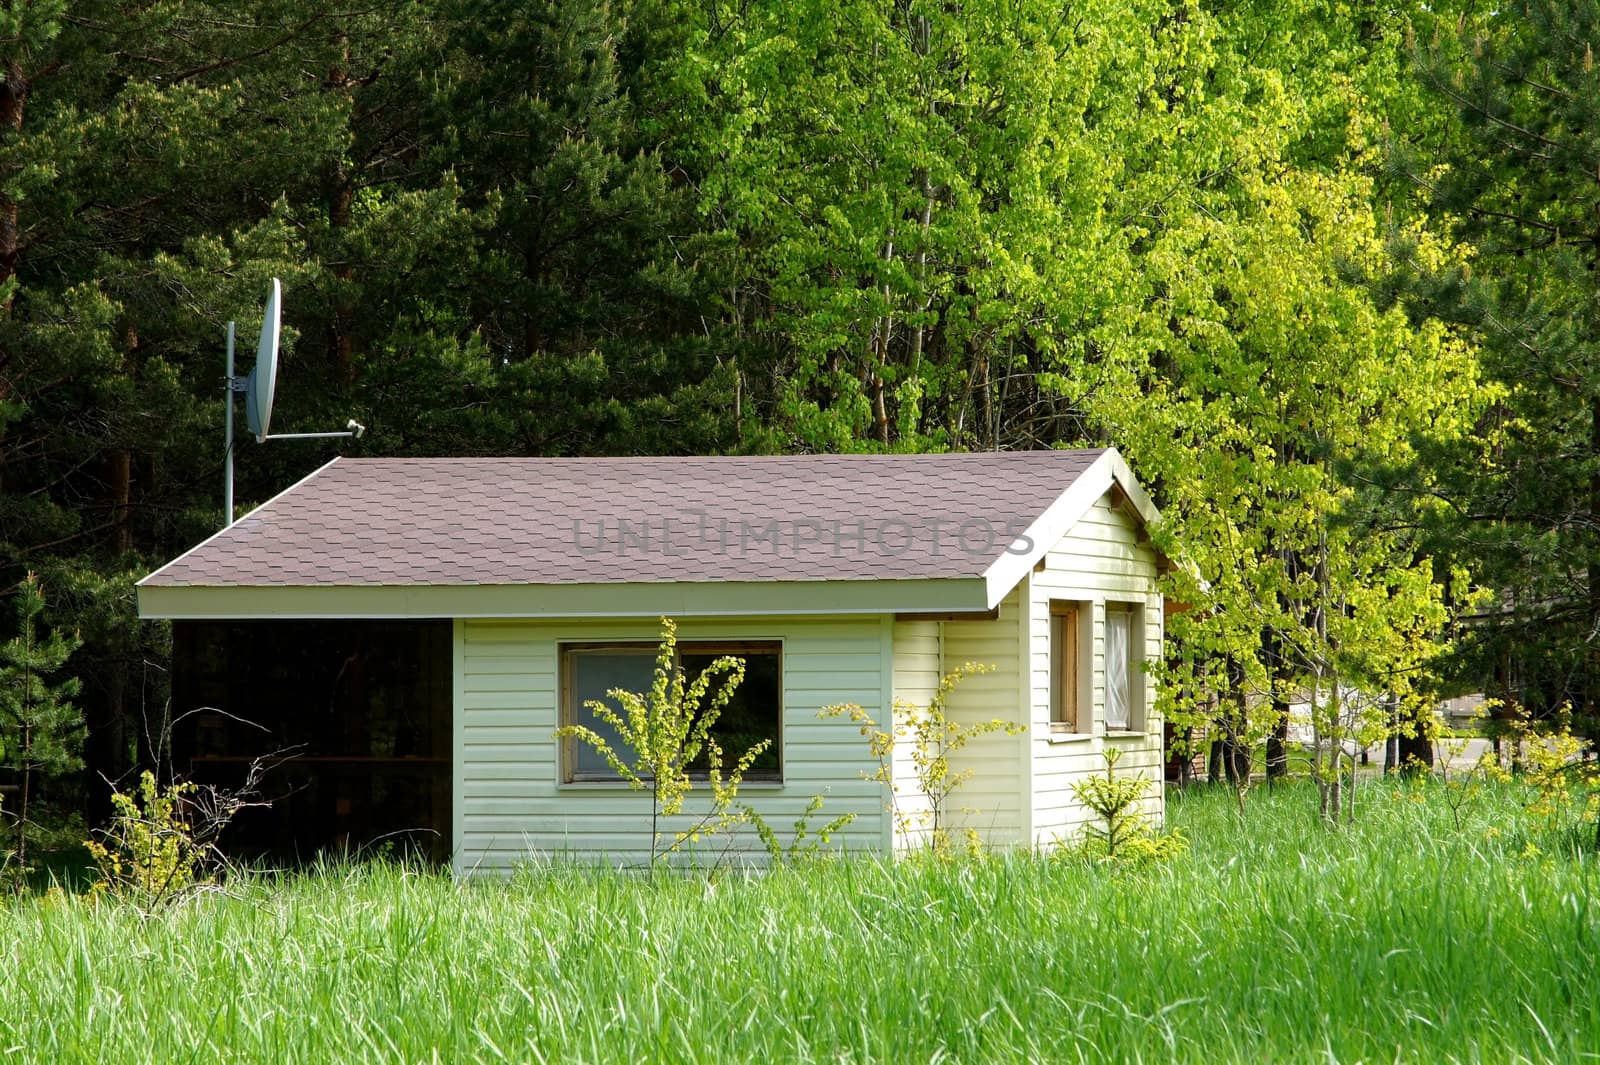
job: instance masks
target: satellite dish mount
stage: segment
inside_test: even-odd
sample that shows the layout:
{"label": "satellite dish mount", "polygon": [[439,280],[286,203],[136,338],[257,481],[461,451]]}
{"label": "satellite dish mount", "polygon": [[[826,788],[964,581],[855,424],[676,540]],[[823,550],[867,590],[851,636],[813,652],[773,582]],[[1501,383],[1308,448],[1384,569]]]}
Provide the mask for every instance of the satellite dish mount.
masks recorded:
{"label": "satellite dish mount", "polygon": [[234,470],[233,465],[234,393],[243,393],[245,397],[247,429],[259,443],[276,440],[360,438],[366,428],[351,418],[345,431],[310,433],[271,434],[269,430],[275,393],[281,326],[281,282],[273,277],[263,317],[255,364],[248,375],[234,376],[236,322],[229,321],[227,327],[225,397],[224,528],[232,524],[234,517]]}

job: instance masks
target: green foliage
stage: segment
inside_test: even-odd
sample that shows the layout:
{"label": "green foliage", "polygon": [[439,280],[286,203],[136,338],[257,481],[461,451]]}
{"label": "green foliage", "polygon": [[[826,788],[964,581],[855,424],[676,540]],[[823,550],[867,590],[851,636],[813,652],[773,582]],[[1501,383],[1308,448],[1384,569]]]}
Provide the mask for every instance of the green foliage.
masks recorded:
{"label": "green foliage", "polygon": [[143,772],[134,795],[116,791],[112,797],[114,813],[109,826],[86,844],[100,877],[93,888],[148,908],[169,904],[206,880],[204,869],[205,847],[196,840],[186,803],[198,788],[191,782],[179,782],[161,788],[150,771]]}
{"label": "green foliage", "polygon": [[[992,672],[994,665],[967,661],[942,677],[926,707],[898,698],[892,703],[893,725],[884,729],[859,704],[837,704],[822,708],[822,718],[845,717],[857,723],[879,767],[868,776],[888,788],[890,812],[897,836],[925,844],[936,855],[947,858],[957,852],[957,837],[952,833],[954,815],[977,812],[954,804],[957,793],[974,772],[974,768],[957,768],[952,759],[972,741],[996,732],[1019,736],[1025,727],[1002,719],[960,720],[949,713],[948,700],[959,683],[967,677]],[[977,832],[969,827],[961,837],[962,848],[971,855],[982,850]],[[904,754],[903,762],[897,761],[897,751]]]}
{"label": "green foliage", "polygon": [[1585,756],[1587,745],[1581,737],[1574,736],[1570,721],[1539,727],[1525,723],[1517,730],[1516,739],[1528,780],[1537,793],[1529,809],[1558,832],[1585,829],[1591,850],[1600,854],[1600,762]]}
{"label": "green foliage", "polygon": [[[685,845],[733,828],[748,816],[735,800],[745,773],[771,742],[768,738],[753,744],[725,769],[721,747],[711,730],[744,677],[745,661],[735,656],[718,657],[689,683],[677,659],[676,621],[664,616],[653,682],[648,694],[612,689],[606,695],[618,705],[600,699],[587,702],[584,706],[617,731],[626,749],[620,750],[588,726],[573,724],[556,729],[556,738],[576,740],[593,748],[630,788],[651,793],[652,862],[680,851]],[[676,832],[665,847],[658,820],[680,814],[695,785],[690,766],[705,765],[710,804],[691,826]]]}
{"label": "green foliage", "polygon": [[789,841],[785,843],[758,810],[748,804],[741,804],[741,811],[752,826],[773,865],[816,861],[823,858],[836,856],[836,852],[828,850],[834,835],[853,822],[856,816],[855,812],[848,812],[833,818],[818,828],[812,829],[811,819],[820,812],[824,802],[824,796],[818,794],[811,799],[802,813],[795,821]]}
{"label": "green foliage", "polygon": [[1114,771],[1122,752],[1116,747],[1104,751],[1106,766],[1104,775],[1091,775],[1073,783],[1071,789],[1078,801],[1090,809],[1100,821],[1085,826],[1083,839],[1071,851],[1113,862],[1140,862],[1164,859],[1182,853],[1187,843],[1179,834],[1154,832],[1139,806],[1149,793],[1152,781],[1139,774],[1117,776]]}
{"label": "green foliage", "polygon": [[[596,0],[530,4],[387,0],[353,11],[293,0],[240,9],[199,0],[136,7],[93,1],[77,5],[30,3],[8,10],[6,87],[0,95],[0,340],[5,372],[0,397],[0,579],[20,579],[24,567],[81,578],[86,592],[52,616],[85,632],[83,709],[96,726],[88,779],[125,779],[144,714],[166,702],[157,627],[137,637],[131,594],[99,594],[131,570],[142,574],[217,528],[223,325],[232,318],[249,337],[268,276],[285,279],[287,313],[277,421],[287,429],[321,429],[355,414],[372,428],[355,450],[369,454],[577,454],[624,449],[714,451],[732,446],[731,379],[719,359],[739,346],[706,325],[721,278],[696,252],[691,184],[659,153],[630,89],[656,45],[648,19]],[[262,449],[244,443],[236,454],[241,504],[269,497],[333,454],[331,444]]]}
{"label": "green foliage", "polygon": [[[1482,800],[1486,791],[1509,780],[1494,751],[1485,751],[1478,760],[1463,769],[1455,765],[1468,741],[1451,736],[1440,736],[1437,741],[1436,768],[1434,774],[1441,789],[1442,802],[1451,810],[1455,830],[1462,831],[1464,815]],[[1421,777],[1421,767],[1415,767],[1412,775]]]}
{"label": "green foliage", "polygon": [[[1325,804],[1350,768],[1335,752],[1374,731],[1425,721],[1449,644],[1466,644],[1455,679],[1475,685],[1515,650],[1536,682],[1516,696],[1540,715],[1571,702],[1586,729],[1596,613],[1594,515],[1572,521],[1569,499],[1595,510],[1593,283],[1586,130],[1594,128],[1593,1],[1522,0],[1507,7],[1246,2],[975,0],[966,3],[677,0],[383,0],[354,10],[295,0],[251,7],[187,0],[141,6],[50,1],[7,8],[8,69],[0,101],[0,579],[36,569],[68,594],[51,619],[82,631],[90,778],[126,779],[142,712],[164,704],[160,630],[135,625],[128,580],[216,529],[221,328],[236,317],[245,336],[268,276],[288,285],[281,425],[312,430],[355,415],[372,427],[354,454],[463,455],[1120,446],[1165,511],[1156,541],[1176,562],[1165,591],[1192,608],[1172,621],[1175,655],[1161,684],[1168,720],[1253,746],[1281,726],[1286,703],[1312,690]],[[334,444],[257,449],[237,453],[240,502],[264,499],[331,454]]]}
{"label": "green foliage", "polygon": [[42,783],[68,775],[83,766],[80,754],[84,730],[82,717],[74,702],[82,687],[77,677],[57,678],[79,646],[79,640],[58,630],[45,634],[39,620],[46,606],[43,588],[31,572],[16,588],[13,600],[18,634],[0,648],[0,766],[11,770],[19,792],[13,810],[8,812],[12,874],[23,875],[29,871],[30,843],[42,834],[43,827],[35,822],[36,792]]}
{"label": "green foliage", "polygon": [[1395,259],[1408,267],[1385,284],[1413,315],[1434,315],[1456,323],[1481,346],[1484,370],[1501,388],[1480,427],[1489,446],[1441,485],[1461,518],[1435,528],[1438,546],[1474,568],[1497,592],[1494,603],[1462,631],[1459,673],[1536,718],[1554,717],[1570,705],[1579,734],[1595,735],[1600,716],[1600,650],[1591,636],[1600,617],[1600,543],[1595,534],[1600,497],[1600,331],[1592,309],[1600,287],[1592,196],[1595,163],[1591,132],[1600,118],[1600,78],[1592,54],[1600,23],[1600,5],[1591,0],[1518,0],[1489,8],[1448,4],[1420,25],[1413,43],[1416,76],[1427,93],[1428,113],[1393,131],[1392,165],[1415,189],[1408,215],[1433,218],[1461,251],[1442,260],[1410,254],[1416,243],[1408,227],[1395,226]]}
{"label": "green foliage", "polygon": [[[1089,3],[1064,22],[1060,8],[1043,2],[978,2],[951,9],[919,4],[765,2],[684,9],[690,24],[665,102],[701,117],[679,137],[685,157],[705,172],[700,209],[725,240],[741,248],[735,313],[779,338],[781,371],[771,413],[780,438],[817,450],[990,446],[1033,433],[1045,442],[1084,431],[1069,403],[1052,401],[1035,375],[1083,357],[1126,277],[1118,254],[1127,237],[1105,217],[1124,171],[1117,157],[1137,147],[1142,95],[1152,90],[1149,68],[1169,45],[1159,4]],[[1030,404],[1038,409],[1025,427],[1006,418]]]}
{"label": "green foliage", "polygon": [[[1193,607],[1172,624],[1184,655],[1168,669],[1165,710],[1179,726],[1219,724],[1245,750],[1280,729],[1291,694],[1317,688],[1319,747],[1330,777],[1344,773],[1331,751],[1386,723],[1397,700],[1410,720],[1432,695],[1439,642],[1453,613],[1470,608],[1473,594],[1450,564],[1437,564],[1419,529],[1443,518],[1438,465],[1464,448],[1494,391],[1481,381],[1471,345],[1441,322],[1380,305],[1362,278],[1393,269],[1382,235],[1393,190],[1381,168],[1384,125],[1417,114],[1421,90],[1406,80],[1409,12],[1300,3],[1229,6],[1091,3],[1063,22],[1058,4],[1027,2],[919,5],[753,3],[694,9],[668,102],[706,115],[680,138],[687,157],[706,172],[701,210],[743,249],[745,307],[786,344],[773,420],[805,449],[992,447],[1115,442],[1156,492],[1165,517],[1156,541],[1176,560],[1167,594]],[[1419,256],[1456,263],[1466,254],[1423,226],[1413,229]],[[1359,704],[1325,696],[1349,689],[1373,693]]]}

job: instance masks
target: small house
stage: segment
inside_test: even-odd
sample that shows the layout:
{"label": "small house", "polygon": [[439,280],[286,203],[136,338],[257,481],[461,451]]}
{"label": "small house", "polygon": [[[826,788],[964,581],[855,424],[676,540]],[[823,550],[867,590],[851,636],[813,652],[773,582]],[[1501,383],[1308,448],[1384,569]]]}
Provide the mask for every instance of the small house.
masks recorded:
{"label": "small house", "polygon": [[528,858],[561,855],[635,863],[651,849],[650,798],[623,785],[589,746],[555,735],[562,723],[598,723],[585,704],[612,689],[647,690],[663,616],[677,620],[679,661],[689,674],[724,654],[743,658],[747,675],[718,723],[729,751],[768,740],[739,794],[784,832],[820,794],[820,819],[856,815],[835,841],[851,851],[894,852],[926,835],[916,777],[904,748],[892,759],[893,792],[873,778],[879,766],[856,722],[821,710],[846,703],[887,724],[898,703],[925,707],[944,674],[968,661],[994,667],[959,683],[947,702],[952,720],[1014,722],[959,751],[954,769],[970,770],[944,825],[996,845],[1044,845],[1071,836],[1087,818],[1070,785],[1105,768],[1105,750],[1122,750],[1118,771],[1150,778],[1149,814],[1161,817],[1162,732],[1145,663],[1160,658],[1164,630],[1157,555],[1145,533],[1158,514],[1118,453],[1112,449],[922,455],[532,459],[336,459],[138,583],[140,615],[174,623],[173,752],[179,773],[226,783],[265,756],[283,781],[272,810],[252,810],[239,830],[275,853],[410,837],[461,872],[505,870]]}

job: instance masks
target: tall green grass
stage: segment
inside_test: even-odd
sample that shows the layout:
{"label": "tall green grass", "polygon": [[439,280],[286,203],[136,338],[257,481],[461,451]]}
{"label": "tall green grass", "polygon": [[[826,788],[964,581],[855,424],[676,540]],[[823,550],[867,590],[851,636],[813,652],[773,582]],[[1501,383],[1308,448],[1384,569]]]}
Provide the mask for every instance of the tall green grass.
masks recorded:
{"label": "tall green grass", "polygon": [[1192,840],[1191,853],[1160,866],[1130,869],[1016,855],[978,863],[842,861],[757,875],[656,877],[543,867],[502,883],[459,885],[440,875],[379,864],[248,883],[153,916],[60,894],[0,904],[0,1057],[54,1061],[1069,1061],[1579,1061],[1600,1058],[1600,876],[1594,859],[1560,852],[1560,840],[1527,823],[1514,787],[1486,791],[1464,810],[1462,828],[1432,787],[1365,786],[1355,827],[1333,832],[1314,823],[1314,798],[1300,785],[1255,794],[1242,821],[1227,794],[1174,797],[1171,821]]}

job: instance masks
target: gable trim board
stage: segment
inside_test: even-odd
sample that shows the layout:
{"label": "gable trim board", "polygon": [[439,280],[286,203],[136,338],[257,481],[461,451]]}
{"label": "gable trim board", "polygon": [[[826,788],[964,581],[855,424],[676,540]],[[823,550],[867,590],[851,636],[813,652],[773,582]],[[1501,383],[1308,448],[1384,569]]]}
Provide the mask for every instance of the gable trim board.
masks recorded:
{"label": "gable trim board", "polygon": [[997,604],[1100,500],[1116,487],[1144,525],[1154,524],[1160,516],[1151,500],[1134,478],[1131,470],[1116,449],[1108,449],[1062,493],[1060,497],[1024,532],[1032,548],[1024,554],[1006,554],[995,560],[984,573],[991,607]]}

